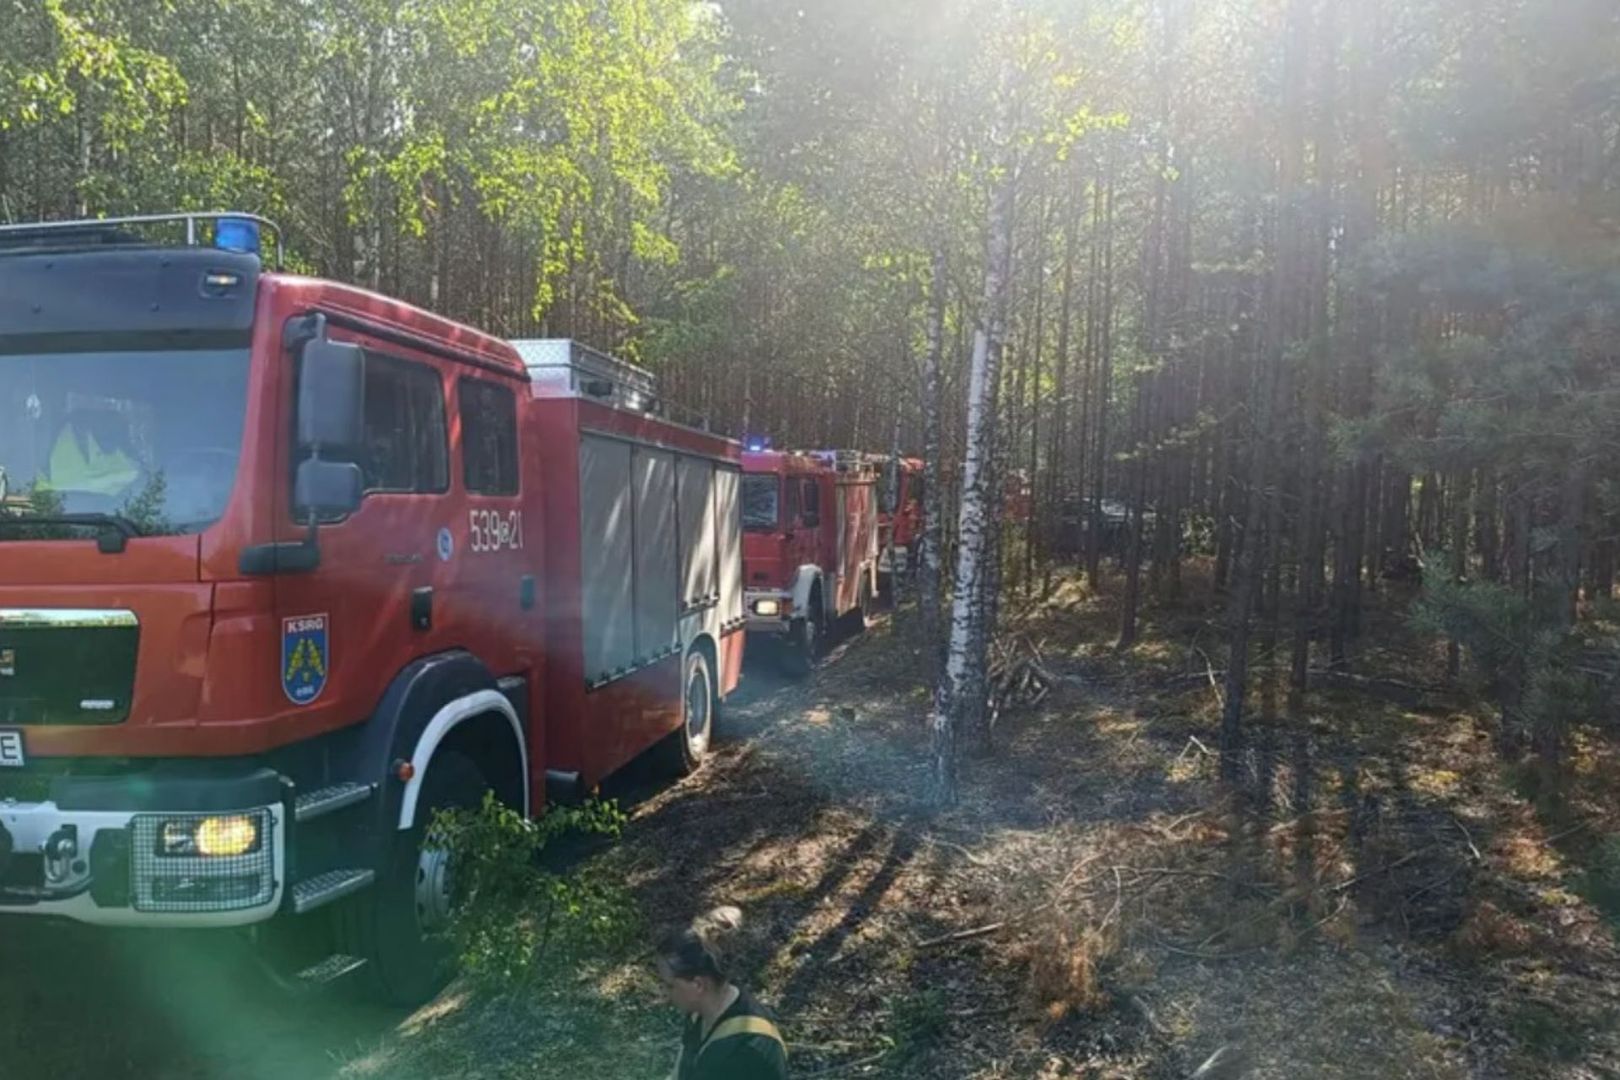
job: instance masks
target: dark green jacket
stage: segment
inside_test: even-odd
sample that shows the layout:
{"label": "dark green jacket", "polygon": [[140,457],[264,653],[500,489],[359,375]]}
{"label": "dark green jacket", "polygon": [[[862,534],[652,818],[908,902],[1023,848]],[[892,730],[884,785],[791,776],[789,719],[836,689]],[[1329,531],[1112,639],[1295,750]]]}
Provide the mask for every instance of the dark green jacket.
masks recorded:
{"label": "dark green jacket", "polygon": [[705,1041],[700,1018],[689,1019],[683,1031],[682,1051],[677,1074],[678,1080],[785,1080],[787,1074],[785,1045],[772,1013],[743,990],[738,999],[720,1018]]}

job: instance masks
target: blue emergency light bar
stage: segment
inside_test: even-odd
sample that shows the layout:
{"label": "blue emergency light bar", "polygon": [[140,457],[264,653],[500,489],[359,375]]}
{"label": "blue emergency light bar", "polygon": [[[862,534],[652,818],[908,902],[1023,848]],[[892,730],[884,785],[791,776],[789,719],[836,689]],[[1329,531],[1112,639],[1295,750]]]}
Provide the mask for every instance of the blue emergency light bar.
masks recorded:
{"label": "blue emergency light bar", "polygon": [[773,441],[770,436],[752,435],[745,438],[744,443],[745,449],[749,452],[765,452],[773,447]]}
{"label": "blue emergency light bar", "polygon": [[222,250],[250,254],[259,254],[261,245],[261,234],[259,224],[252,219],[233,217],[219,218],[214,225],[214,246]]}
{"label": "blue emergency light bar", "polygon": [[256,215],[234,211],[209,211],[41,222],[17,225],[0,225],[0,252],[24,253],[43,250],[70,250],[117,245],[173,244],[174,226],[182,226],[184,247],[209,246],[225,251],[262,256],[265,233],[269,233],[275,244],[274,266],[280,270],[285,260],[280,228],[273,222]]}

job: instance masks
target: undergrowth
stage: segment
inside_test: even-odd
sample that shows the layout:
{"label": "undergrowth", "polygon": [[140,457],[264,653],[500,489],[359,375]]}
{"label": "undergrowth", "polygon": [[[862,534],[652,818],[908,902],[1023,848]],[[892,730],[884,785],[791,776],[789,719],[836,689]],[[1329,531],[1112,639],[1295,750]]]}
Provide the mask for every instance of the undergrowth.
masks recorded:
{"label": "undergrowth", "polygon": [[555,807],[534,821],[488,794],[479,810],[441,810],[430,827],[430,842],[451,853],[457,906],[446,931],[468,980],[506,990],[529,983],[544,973],[593,956],[618,956],[641,936],[643,929],[635,900],[627,888],[590,861],[568,873],[547,869],[541,860],[548,847],[569,836],[618,837],[627,818],[613,803],[591,802],[579,807]]}

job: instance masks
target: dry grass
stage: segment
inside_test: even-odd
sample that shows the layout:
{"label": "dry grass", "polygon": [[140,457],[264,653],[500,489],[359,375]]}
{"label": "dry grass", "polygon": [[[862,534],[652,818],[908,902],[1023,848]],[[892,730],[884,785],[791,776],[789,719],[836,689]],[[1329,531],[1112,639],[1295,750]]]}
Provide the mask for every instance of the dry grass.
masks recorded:
{"label": "dry grass", "polygon": [[1073,926],[1053,913],[1030,930],[1015,952],[1016,961],[1027,968],[1027,989],[1032,1006],[1050,1020],[1060,1020],[1076,1013],[1089,1013],[1106,1005],[1109,1000],[1103,989],[1101,968],[1114,956],[1118,946],[1116,937],[1105,930]]}
{"label": "dry grass", "polygon": [[1530,952],[1536,943],[1535,928],[1524,919],[1508,913],[1489,900],[1481,900],[1475,906],[1455,935],[1452,943],[1462,958],[1471,962],[1495,958],[1521,956]]}

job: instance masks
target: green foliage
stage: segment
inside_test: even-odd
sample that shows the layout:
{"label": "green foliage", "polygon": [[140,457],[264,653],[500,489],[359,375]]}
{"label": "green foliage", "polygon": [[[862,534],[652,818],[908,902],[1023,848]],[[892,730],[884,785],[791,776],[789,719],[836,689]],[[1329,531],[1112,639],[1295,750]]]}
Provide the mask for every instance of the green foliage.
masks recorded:
{"label": "green foliage", "polygon": [[326,0],[295,4],[260,0],[0,0],[0,219],[228,207],[267,213],[287,226],[294,265],[332,277],[355,278],[510,334],[552,318],[580,337],[624,337],[639,317],[626,292],[631,268],[668,266],[679,256],[664,211],[676,174],[724,178],[736,170],[722,122],[736,102],[718,89],[722,25],[711,7],[686,0]]}
{"label": "green foliage", "polygon": [[1555,582],[1539,582],[1528,596],[1491,581],[1458,581],[1443,569],[1451,560],[1444,554],[1425,565],[1423,589],[1410,618],[1418,631],[1456,641],[1466,649],[1475,683],[1499,704],[1509,736],[1521,736],[1542,753],[1545,765],[1557,766],[1570,729],[1600,716],[1603,700],[1601,679],[1581,661],[1594,648],[1614,654],[1620,643],[1602,622],[1572,623],[1566,610],[1570,600]]}
{"label": "green foliage", "polygon": [[1448,553],[1439,553],[1424,563],[1423,591],[1412,612],[1413,627],[1424,634],[1456,640],[1468,650],[1475,671],[1484,688],[1499,695],[1521,691],[1530,672],[1545,668],[1563,637],[1554,613],[1504,585],[1489,581],[1459,581],[1446,570],[1451,561]]}
{"label": "green foliage", "polygon": [[892,1004],[886,1036],[890,1044],[887,1061],[894,1066],[904,1065],[938,1041],[945,1032],[949,1022],[946,995],[942,989],[932,988],[898,997]]}
{"label": "green foliage", "polygon": [[1587,1023],[1580,1017],[1550,1004],[1531,1001],[1513,1005],[1507,1019],[1507,1031],[1524,1051],[1538,1058],[1555,1061],[1569,1061],[1578,1058],[1586,1047],[1591,1034]]}
{"label": "green foliage", "polygon": [[1581,882],[1581,892],[1594,906],[1604,913],[1615,932],[1620,935],[1620,836],[1605,836],[1597,844],[1587,861],[1587,867]]}
{"label": "green foliage", "polygon": [[539,820],[531,820],[487,793],[481,809],[440,811],[430,826],[429,842],[451,852],[457,906],[448,931],[468,978],[505,987],[527,983],[605,952],[621,951],[642,932],[634,900],[621,882],[610,880],[589,864],[571,873],[556,873],[543,867],[542,856],[558,841],[571,836],[618,836],[626,817],[612,803],[592,802],[579,807],[553,807]]}
{"label": "green foliage", "polygon": [[118,512],[131,523],[141,535],[166,535],[174,532],[174,527],[164,512],[167,499],[167,480],[161,471],[148,475],[141,487],[130,494]]}

